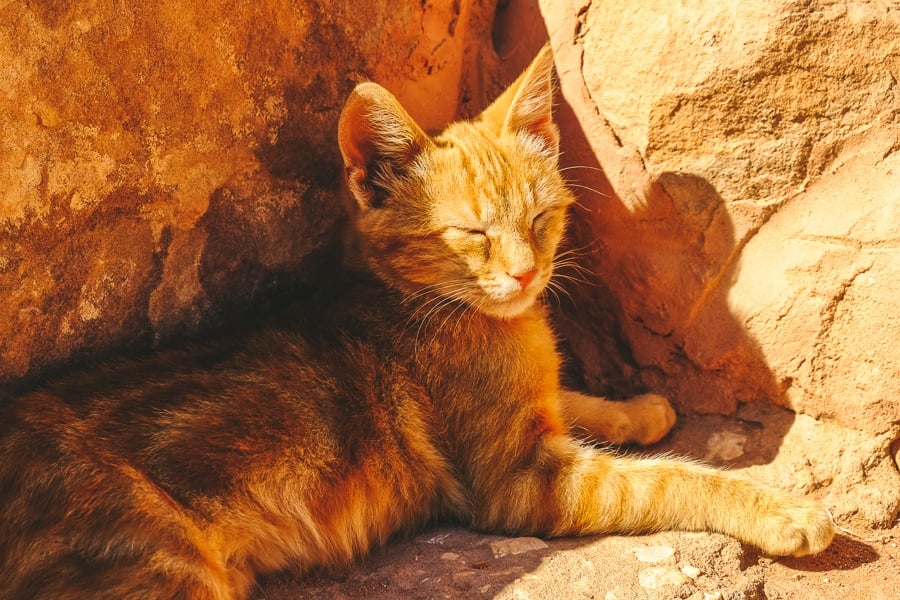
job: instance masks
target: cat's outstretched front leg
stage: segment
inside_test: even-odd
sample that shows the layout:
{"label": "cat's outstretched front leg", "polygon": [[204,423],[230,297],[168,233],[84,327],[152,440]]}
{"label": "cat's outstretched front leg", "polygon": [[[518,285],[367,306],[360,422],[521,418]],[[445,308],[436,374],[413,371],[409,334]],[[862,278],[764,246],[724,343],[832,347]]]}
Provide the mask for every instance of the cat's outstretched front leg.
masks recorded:
{"label": "cat's outstretched front leg", "polygon": [[491,495],[474,516],[474,525],[479,528],[516,534],[573,535],[600,533],[637,533],[665,530],[712,531],[726,534],[758,547],[768,554],[801,556],[820,552],[828,546],[835,532],[831,517],[818,503],[766,488],[728,473],[689,462],[663,459],[634,459],[614,457],[594,448],[583,446],[567,436],[548,435],[530,450],[528,464],[493,481]]}
{"label": "cat's outstretched front leg", "polygon": [[643,445],[652,444],[662,439],[675,424],[676,414],[667,399],[655,394],[643,394],[624,401],[613,401],[568,390],[560,390],[559,395],[563,414],[574,435],[593,441],[617,444],[635,443]]}

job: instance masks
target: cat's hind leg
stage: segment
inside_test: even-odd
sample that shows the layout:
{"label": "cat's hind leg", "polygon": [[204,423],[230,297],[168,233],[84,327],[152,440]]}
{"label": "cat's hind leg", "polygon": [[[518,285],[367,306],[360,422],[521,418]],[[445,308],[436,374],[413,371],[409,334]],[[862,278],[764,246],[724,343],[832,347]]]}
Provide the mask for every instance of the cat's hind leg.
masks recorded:
{"label": "cat's hind leg", "polygon": [[14,459],[0,465],[0,585],[0,598],[29,598],[79,600],[133,599],[150,600],[231,600],[241,596],[248,582],[236,578],[188,512],[134,467],[107,458],[63,452],[49,444],[23,450],[30,438],[16,433],[5,440],[10,451],[2,457],[31,455],[31,461],[14,469]]}
{"label": "cat's hind leg", "polygon": [[624,401],[613,401],[568,390],[560,390],[560,398],[563,414],[574,435],[592,441],[618,444],[636,443],[642,445],[648,445],[659,441],[671,430],[676,420],[676,414],[668,400],[656,394],[643,394]]}

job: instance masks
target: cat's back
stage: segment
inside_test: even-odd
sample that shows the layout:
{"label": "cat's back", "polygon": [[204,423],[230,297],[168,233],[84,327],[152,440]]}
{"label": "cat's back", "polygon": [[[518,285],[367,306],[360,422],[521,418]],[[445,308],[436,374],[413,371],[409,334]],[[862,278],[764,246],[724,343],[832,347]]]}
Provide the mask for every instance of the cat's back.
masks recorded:
{"label": "cat's back", "polygon": [[132,565],[155,555],[199,571],[214,567],[227,556],[237,573],[274,570],[293,560],[307,566],[347,561],[365,547],[382,542],[397,529],[427,520],[446,491],[455,485],[441,451],[432,444],[434,423],[420,389],[396,358],[385,290],[366,280],[341,284],[273,318],[259,331],[86,371],[20,396],[0,408],[0,597],[20,597],[47,592],[50,581],[68,581],[72,592],[83,579],[86,591],[100,585],[92,573],[110,573],[109,565]]}

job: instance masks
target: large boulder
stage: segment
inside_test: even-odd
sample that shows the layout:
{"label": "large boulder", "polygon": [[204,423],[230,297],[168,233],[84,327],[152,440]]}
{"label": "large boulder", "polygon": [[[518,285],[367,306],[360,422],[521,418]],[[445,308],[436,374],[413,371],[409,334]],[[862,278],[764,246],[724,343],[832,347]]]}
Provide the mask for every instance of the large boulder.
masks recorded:
{"label": "large boulder", "polygon": [[150,345],[230,317],[311,275],[332,238],[341,212],[337,192],[341,172],[334,131],[342,102],[358,79],[373,78],[393,90],[425,126],[440,126],[487,94],[474,66],[489,75],[496,60],[489,41],[494,2],[421,3],[416,0],[355,2],[265,0],[252,3],[210,0],[201,3],[80,1],[5,2],[0,10],[0,127],[0,383],[18,381],[79,356]]}
{"label": "large boulder", "polygon": [[566,174],[579,194],[571,245],[580,267],[570,276],[595,280],[574,290],[575,308],[562,301],[557,318],[588,387],[614,393],[625,388],[648,388],[670,396],[682,412],[734,414],[742,403],[773,402],[801,414],[784,435],[786,451],[774,460],[786,483],[810,492],[829,486],[830,503],[840,517],[860,516],[869,525],[890,526],[900,507],[900,479],[895,461],[900,435],[900,107],[900,14],[885,4],[852,1],[824,2],[723,3],[710,0],[670,4],[642,1],[624,3],[549,1],[540,2],[554,48],[565,101],[561,107]]}

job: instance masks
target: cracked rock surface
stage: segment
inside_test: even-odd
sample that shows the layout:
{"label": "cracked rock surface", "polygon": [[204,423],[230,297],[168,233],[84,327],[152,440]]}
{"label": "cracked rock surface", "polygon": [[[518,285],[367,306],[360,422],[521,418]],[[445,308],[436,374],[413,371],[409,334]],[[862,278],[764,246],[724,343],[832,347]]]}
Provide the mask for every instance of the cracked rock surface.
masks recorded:
{"label": "cracked rock surface", "polygon": [[248,309],[296,287],[325,268],[342,212],[338,193],[341,169],[335,134],[340,107],[357,81],[371,77],[391,89],[425,127],[440,126],[491,91],[475,75],[496,70],[489,34],[494,7],[489,3],[347,2],[262,0],[251,5],[219,0],[197,3],[88,0],[73,2],[13,2],[0,2],[0,131],[0,385],[13,384],[81,359],[168,342],[174,337],[220,326]]}

